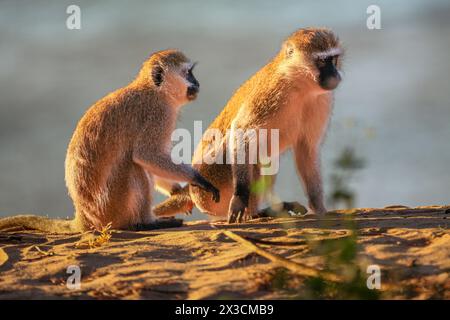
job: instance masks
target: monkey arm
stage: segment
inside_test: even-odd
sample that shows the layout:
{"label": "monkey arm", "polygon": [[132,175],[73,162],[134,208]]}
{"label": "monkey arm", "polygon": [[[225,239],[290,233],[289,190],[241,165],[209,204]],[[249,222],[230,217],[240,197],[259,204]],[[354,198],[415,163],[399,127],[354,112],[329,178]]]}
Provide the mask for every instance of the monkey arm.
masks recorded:
{"label": "monkey arm", "polygon": [[250,174],[249,165],[245,164],[232,164],[233,188],[234,192],[230,202],[228,217],[228,222],[231,223],[238,222],[242,222],[244,218],[245,212],[248,207],[249,203],[250,189]]}
{"label": "monkey arm", "polygon": [[191,185],[199,187],[213,194],[213,199],[216,203],[220,201],[220,191],[205,179],[195,170],[190,166],[186,164],[174,164],[169,154],[165,153],[166,152],[153,148],[148,148],[137,147],[133,153],[133,161],[149,172],[161,178],[180,182],[185,181],[189,182]]}
{"label": "monkey arm", "polygon": [[162,151],[158,150],[154,150],[142,151],[138,148],[133,154],[133,161],[138,164],[142,167],[147,171],[163,179],[181,182],[183,181],[192,182],[195,178],[195,172],[189,165],[185,164],[174,164],[169,154],[167,154]]}
{"label": "monkey arm", "polygon": [[186,164],[175,164],[172,160],[166,144],[162,141],[166,141],[166,132],[171,130],[163,125],[147,126],[142,130],[134,142],[132,155],[133,161],[150,173],[162,179],[171,180],[174,182],[192,182],[195,178],[196,172],[192,167]]}
{"label": "monkey arm", "polygon": [[[237,127],[237,121],[233,121],[231,128],[229,147],[233,158],[231,162],[233,189],[233,195],[230,201],[228,216],[228,223],[242,222],[247,208],[249,204],[250,188],[250,184],[251,180],[250,173],[249,157],[248,153],[249,149],[249,141],[238,136],[236,129]],[[239,161],[240,156],[238,152],[244,152],[244,161]],[[243,146],[238,145],[243,143]]]}
{"label": "monkey arm", "polygon": [[297,170],[300,176],[309,201],[309,206],[315,213],[320,214],[327,213],[324,205],[323,196],[322,180],[320,170],[320,165],[319,146],[312,145],[305,140],[307,139],[299,139],[296,144],[294,144],[293,148]]}

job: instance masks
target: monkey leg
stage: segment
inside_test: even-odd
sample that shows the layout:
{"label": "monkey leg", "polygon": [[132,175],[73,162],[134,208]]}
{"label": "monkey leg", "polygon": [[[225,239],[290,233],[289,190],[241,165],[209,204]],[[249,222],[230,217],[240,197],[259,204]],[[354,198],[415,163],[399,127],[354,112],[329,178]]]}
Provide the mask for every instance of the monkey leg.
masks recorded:
{"label": "monkey leg", "polygon": [[[113,193],[117,195],[113,200],[115,203],[114,212],[116,212],[116,220],[121,220],[121,223],[124,227],[127,223],[130,229],[135,230],[137,226],[150,224],[155,222],[156,218],[151,212],[152,194],[154,187],[154,178],[151,174],[146,172],[143,168],[136,164],[132,164],[129,170],[123,174],[128,180],[127,190],[118,189]],[[116,185],[121,186],[118,182]]]}
{"label": "monkey leg", "polygon": [[[133,179],[134,177],[134,184],[139,179],[141,186],[142,196],[141,200],[138,204],[140,208],[140,220],[132,229],[136,231],[152,230],[159,229],[172,228],[181,227],[183,224],[183,220],[179,219],[169,218],[155,219],[155,215],[151,209],[151,194],[150,190],[152,190],[154,177],[149,174],[142,175],[143,171],[142,167],[134,171]],[[176,192],[181,192],[181,190],[177,190]],[[147,188],[143,187],[146,186]]]}
{"label": "monkey leg", "polygon": [[180,213],[184,213],[191,214],[194,205],[189,194],[188,185],[178,192],[173,193],[170,197],[165,200],[157,205],[153,209],[153,213],[157,218],[164,217],[172,217]]}

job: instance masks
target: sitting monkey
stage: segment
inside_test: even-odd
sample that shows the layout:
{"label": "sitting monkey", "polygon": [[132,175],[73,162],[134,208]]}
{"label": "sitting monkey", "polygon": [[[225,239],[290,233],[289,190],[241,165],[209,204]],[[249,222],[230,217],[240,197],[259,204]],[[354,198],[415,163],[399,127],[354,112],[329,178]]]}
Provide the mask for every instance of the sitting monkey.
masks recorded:
{"label": "sitting monkey", "polygon": [[174,164],[170,156],[171,136],[176,124],[177,116],[180,107],[196,98],[200,85],[192,73],[193,65],[181,52],[174,50],[165,50],[153,54],[143,65],[136,79],[126,86],[111,93],[98,101],[87,111],[78,124],[68,147],[65,165],[65,178],[67,187],[75,208],[75,219],[70,221],[47,218],[29,215],[21,215],[0,219],[0,230],[16,228],[33,229],[49,232],[60,233],[80,232],[92,229],[100,230],[110,223],[113,229],[126,229],[135,230],[154,226],[155,218],[151,208],[153,186],[172,194],[182,188],[175,182],[185,181],[211,193],[213,201],[219,201],[219,191],[190,166],[185,164]]}

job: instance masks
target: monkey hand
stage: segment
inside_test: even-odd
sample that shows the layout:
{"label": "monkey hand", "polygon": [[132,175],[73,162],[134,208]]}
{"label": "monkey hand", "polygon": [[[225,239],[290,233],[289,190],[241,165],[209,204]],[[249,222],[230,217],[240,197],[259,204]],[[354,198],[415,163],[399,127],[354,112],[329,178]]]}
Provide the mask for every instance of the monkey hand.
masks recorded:
{"label": "monkey hand", "polygon": [[244,221],[246,216],[247,208],[245,204],[239,196],[235,195],[233,195],[232,200],[231,198],[228,214],[228,223],[240,223]]}
{"label": "monkey hand", "polygon": [[212,198],[216,203],[220,201],[220,193],[218,189],[213,186],[213,185],[200,175],[201,174],[196,173],[194,180],[190,183],[193,187],[194,186],[198,187],[208,192],[212,193]]}
{"label": "monkey hand", "polygon": [[188,216],[192,215],[192,211],[194,206],[194,203],[191,201],[189,201],[187,205],[186,212],[185,210],[185,215]]}

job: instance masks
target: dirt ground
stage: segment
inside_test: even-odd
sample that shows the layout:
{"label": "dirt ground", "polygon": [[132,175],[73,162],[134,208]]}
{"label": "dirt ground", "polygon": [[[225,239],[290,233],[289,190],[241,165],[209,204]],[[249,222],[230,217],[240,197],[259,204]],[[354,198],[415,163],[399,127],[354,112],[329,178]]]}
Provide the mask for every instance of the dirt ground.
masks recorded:
{"label": "dirt ground", "polygon": [[[103,237],[91,234],[77,235],[51,235],[28,231],[0,234],[0,299],[228,299],[355,298],[407,299],[450,299],[450,259],[449,206],[438,206],[411,208],[398,206],[381,209],[359,209],[334,212],[321,221],[312,216],[294,218],[262,219],[239,225],[228,225],[222,222],[197,221],[187,223],[180,228],[138,232],[116,231],[106,232]],[[241,243],[231,239],[224,234],[225,229],[251,241],[265,251],[319,271],[339,263],[335,271],[344,279],[342,283],[326,282],[320,274],[312,277],[293,271],[287,271],[277,262],[263,257]],[[381,289],[366,289],[367,265],[379,265]],[[81,289],[72,289],[67,286],[67,268],[72,265],[79,266],[81,271]]]}

